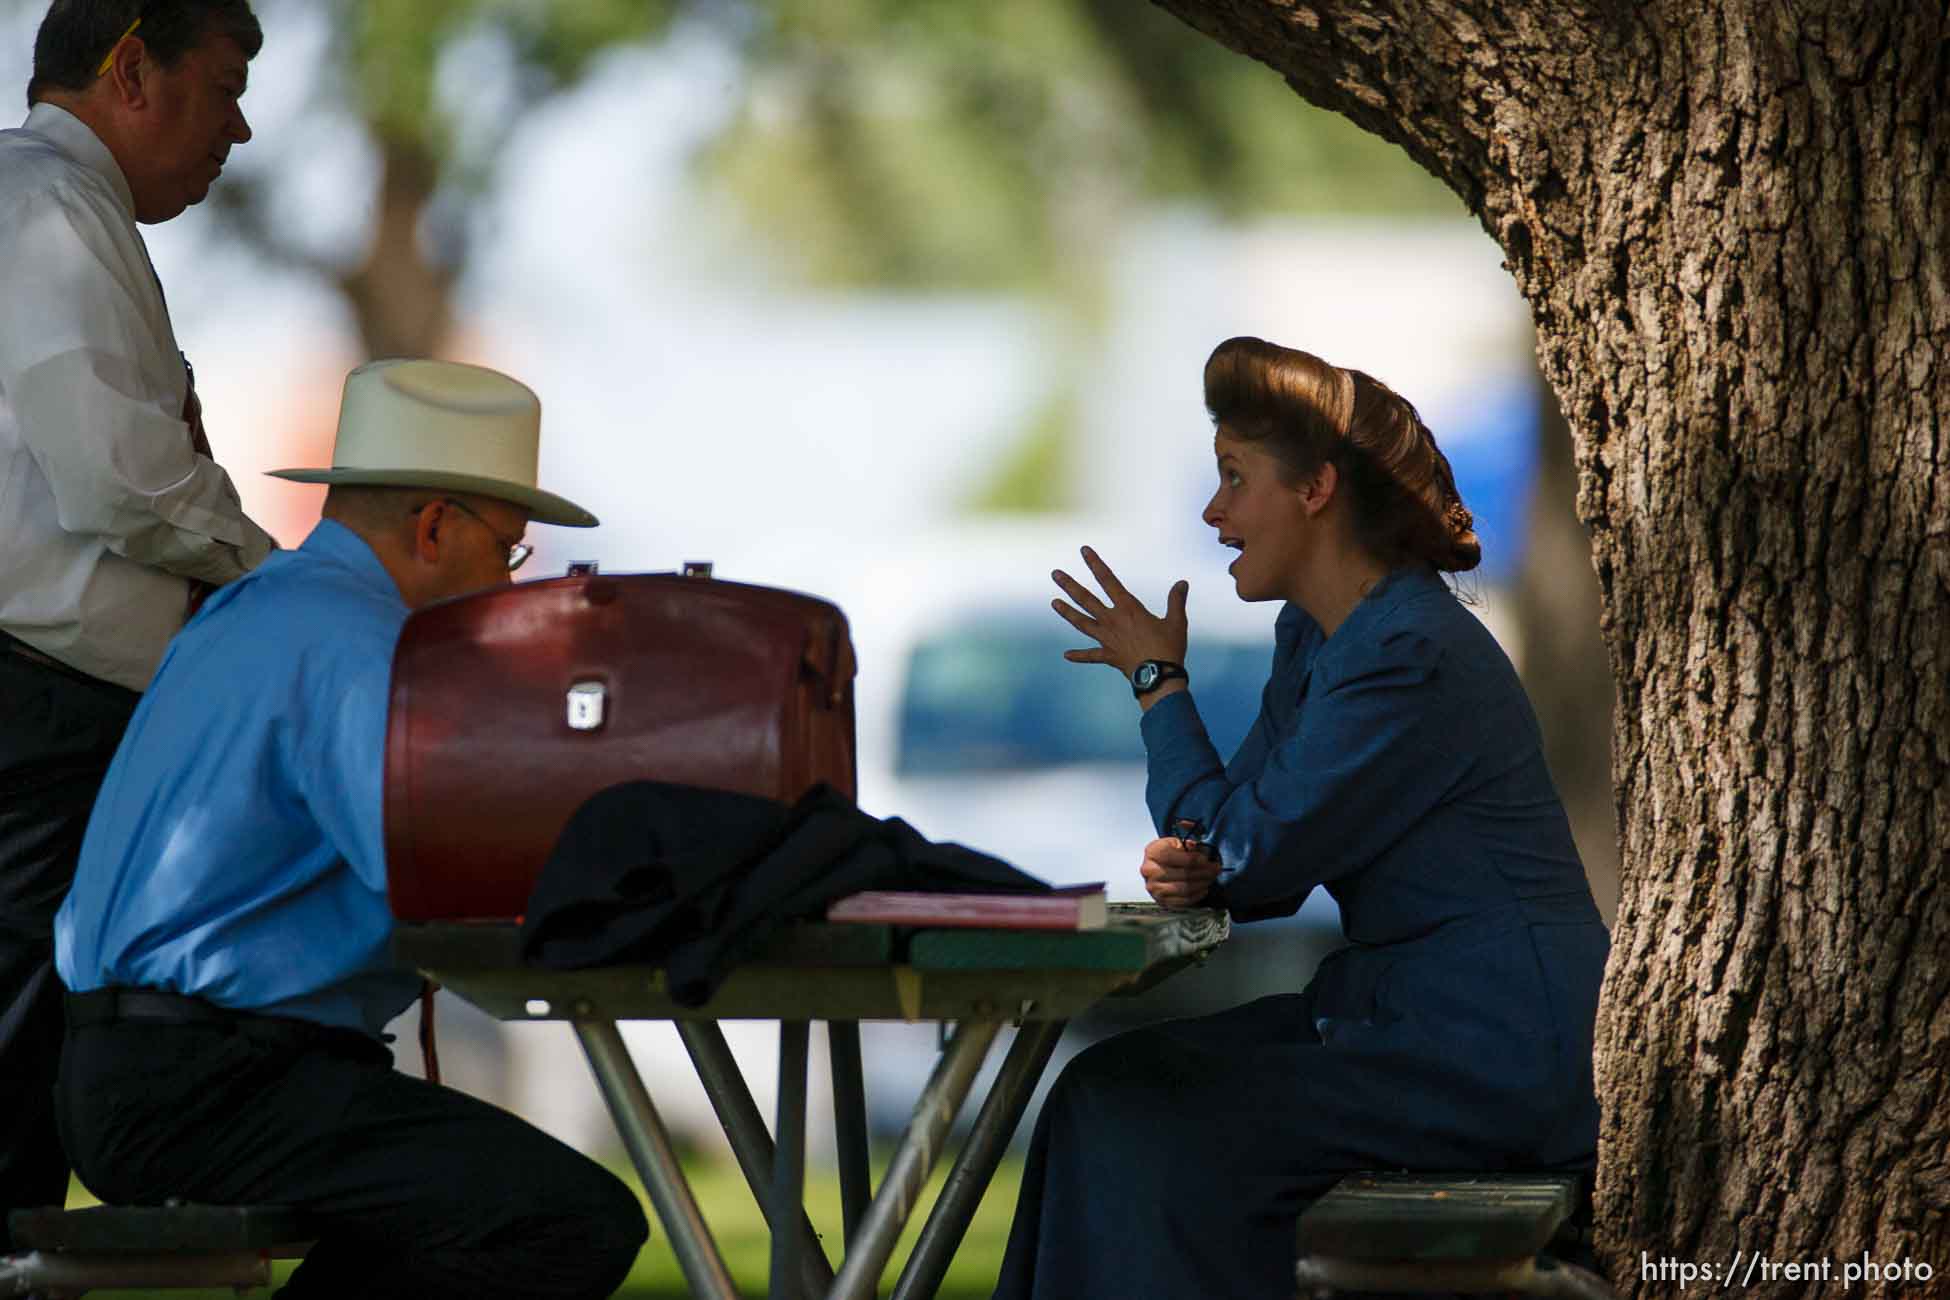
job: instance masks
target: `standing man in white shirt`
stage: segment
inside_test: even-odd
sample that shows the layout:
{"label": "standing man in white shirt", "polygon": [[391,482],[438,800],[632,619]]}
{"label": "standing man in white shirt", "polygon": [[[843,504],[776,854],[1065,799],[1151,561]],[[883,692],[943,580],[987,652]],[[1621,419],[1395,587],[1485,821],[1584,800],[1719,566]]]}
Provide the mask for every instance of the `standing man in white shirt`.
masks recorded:
{"label": "standing man in white shirt", "polygon": [[251,137],[238,101],[263,36],[246,0],[54,0],[37,36],[27,119],[19,130],[0,131],[0,632],[0,1253],[9,1208],[62,1202],[69,1170],[53,1126],[52,1087],[62,1037],[62,990],[52,968],[51,924],[71,881],[89,809],[130,714],[169,642],[205,592],[251,570],[275,544],[243,511],[227,473],[211,459],[193,386],[137,223],[166,222],[206,196],[231,148]]}

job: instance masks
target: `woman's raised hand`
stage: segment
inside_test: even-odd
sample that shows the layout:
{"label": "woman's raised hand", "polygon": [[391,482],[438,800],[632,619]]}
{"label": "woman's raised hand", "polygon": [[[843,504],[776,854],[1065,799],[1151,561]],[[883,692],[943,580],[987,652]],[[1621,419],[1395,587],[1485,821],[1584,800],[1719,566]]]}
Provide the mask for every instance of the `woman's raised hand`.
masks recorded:
{"label": "woman's raised hand", "polygon": [[1123,585],[1091,547],[1083,547],[1080,554],[1108,598],[1108,603],[1061,569],[1053,572],[1051,577],[1075,605],[1058,598],[1052,601],[1053,609],[1071,625],[1098,643],[1096,647],[1067,650],[1064,658],[1075,663],[1110,663],[1128,676],[1139,663],[1153,659],[1183,664],[1187,645],[1186,599],[1189,584],[1181,579],[1169,590],[1164,617],[1153,616]]}
{"label": "woman's raised hand", "polygon": [[1182,909],[1196,906],[1209,892],[1221,869],[1221,864],[1203,852],[1185,847],[1186,840],[1169,836],[1156,839],[1147,844],[1140,869],[1147,891],[1155,902],[1169,909]]}

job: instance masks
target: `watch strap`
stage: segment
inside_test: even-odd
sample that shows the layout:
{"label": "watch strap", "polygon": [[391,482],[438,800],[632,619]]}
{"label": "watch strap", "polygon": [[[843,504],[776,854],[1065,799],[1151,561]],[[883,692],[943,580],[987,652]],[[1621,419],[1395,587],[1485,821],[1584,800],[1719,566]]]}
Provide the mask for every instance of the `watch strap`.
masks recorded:
{"label": "watch strap", "polygon": [[[1133,671],[1131,679],[1134,697],[1141,699],[1173,680],[1189,680],[1189,674],[1182,664],[1160,660],[1147,660],[1140,663]],[[1156,673],[1148,685],[1140,686],[1138,681],[1147,667],[1157,669]]]}

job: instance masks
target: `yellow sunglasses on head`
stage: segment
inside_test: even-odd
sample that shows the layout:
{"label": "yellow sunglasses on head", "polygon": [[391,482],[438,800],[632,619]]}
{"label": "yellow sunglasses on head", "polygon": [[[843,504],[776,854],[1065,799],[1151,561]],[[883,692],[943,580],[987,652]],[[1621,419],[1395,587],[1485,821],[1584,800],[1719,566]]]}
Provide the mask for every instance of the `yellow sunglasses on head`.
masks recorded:
{"label": "yellow sunglasses on head", "polygon": [[106,75],[120,46],[139,26],[142,20],[139,15],[111,46],[98,67],[96,77]]}

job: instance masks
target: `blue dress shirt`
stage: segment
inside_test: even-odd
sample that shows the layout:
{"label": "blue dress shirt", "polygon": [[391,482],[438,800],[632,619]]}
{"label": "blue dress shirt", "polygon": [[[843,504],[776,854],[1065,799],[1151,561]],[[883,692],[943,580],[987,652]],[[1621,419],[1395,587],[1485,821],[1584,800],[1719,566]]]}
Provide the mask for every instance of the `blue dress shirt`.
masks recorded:
{"label": "blue dress shirt", "polygon": [[142,987],[194,995],[220,1005],[300,1018],[376,1034],[415,997],[421,980],[392,962],[383,837],[383,762],[392,654],[409,611],[375,553],[353,532],[328,519],[317,526],[299,550],[276,552],[258,569],[219,590],[170,645],[109,770],[85,837],[75,882],[55,924],[58,973],[77,993],[109,986]]}

